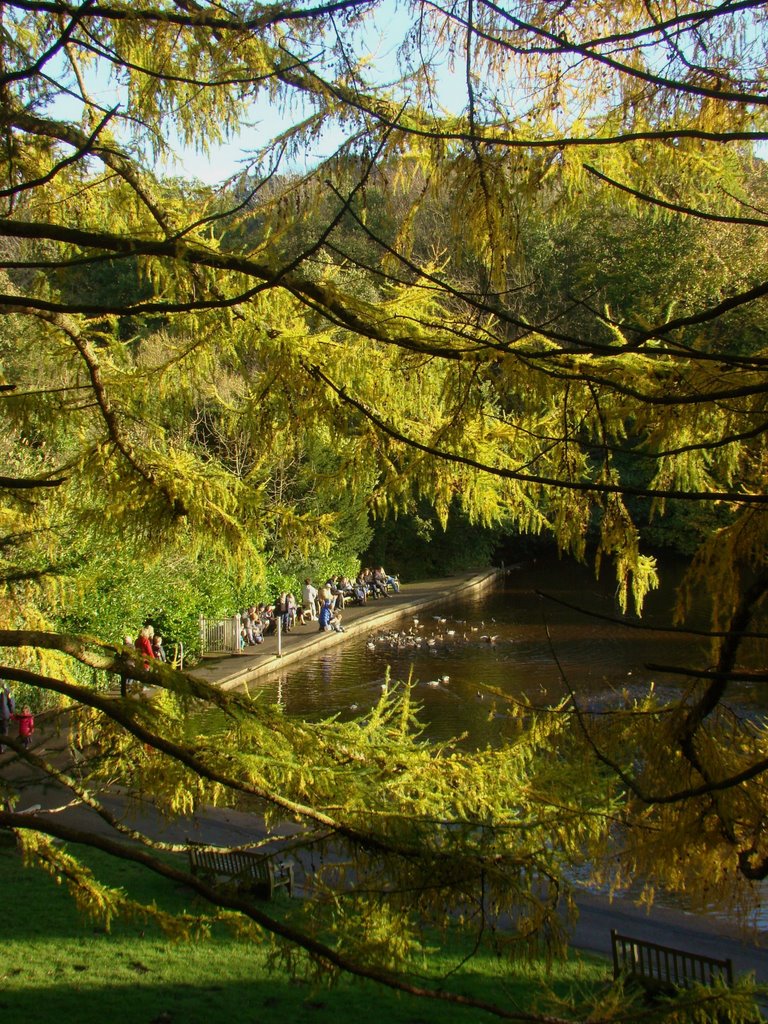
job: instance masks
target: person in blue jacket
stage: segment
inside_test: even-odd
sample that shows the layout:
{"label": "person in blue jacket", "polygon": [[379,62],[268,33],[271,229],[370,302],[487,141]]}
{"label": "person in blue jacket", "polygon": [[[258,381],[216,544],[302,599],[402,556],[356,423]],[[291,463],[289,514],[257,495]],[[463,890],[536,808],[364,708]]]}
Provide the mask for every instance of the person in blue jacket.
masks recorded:
{"label": "person in blue jacket", "polygon": [[323,632],[330,629],[330,625],[332,614],[331,604],[329,600],[323,601],[318,617],[319,625],[319,631]]}

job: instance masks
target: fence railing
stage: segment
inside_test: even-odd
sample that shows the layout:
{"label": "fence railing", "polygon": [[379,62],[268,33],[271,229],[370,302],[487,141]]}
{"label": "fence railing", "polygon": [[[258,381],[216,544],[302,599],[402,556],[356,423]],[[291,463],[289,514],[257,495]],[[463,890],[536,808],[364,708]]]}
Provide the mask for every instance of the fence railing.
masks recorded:
{"label": "fence railing", "polygon": [[208,619],[201,615],[199,620],[200,628],[201,651],[202,655],[211,654],[232,654],[241,652],[241,620],[239,614],[223,619]]}

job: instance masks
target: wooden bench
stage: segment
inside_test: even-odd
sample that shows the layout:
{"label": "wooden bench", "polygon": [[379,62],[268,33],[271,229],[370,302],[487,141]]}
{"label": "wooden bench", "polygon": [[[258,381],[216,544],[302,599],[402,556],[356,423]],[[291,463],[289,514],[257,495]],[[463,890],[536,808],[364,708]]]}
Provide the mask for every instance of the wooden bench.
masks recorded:
{"label": "wooden bench", "polygon": [[190,873],[214,885],[227,885],[243,890],[248,890],[265,899],[272,899],[277,889],[285,887],[289,896],[293,890],[293,865],[276,861],[271,856],[247,850],[224,850],[189,841],[187,847]]}
{"label": "wooden bench", "polygon": [[649,994],[668,992],[676,988],[686,988],[693,984],[712,985],[722,981],[731,987],[734,979],[732,961],[688,952],[619,934],[616,930],[612,928],[611,933],[614,973],[614,978],[623,977],[638,981]]}

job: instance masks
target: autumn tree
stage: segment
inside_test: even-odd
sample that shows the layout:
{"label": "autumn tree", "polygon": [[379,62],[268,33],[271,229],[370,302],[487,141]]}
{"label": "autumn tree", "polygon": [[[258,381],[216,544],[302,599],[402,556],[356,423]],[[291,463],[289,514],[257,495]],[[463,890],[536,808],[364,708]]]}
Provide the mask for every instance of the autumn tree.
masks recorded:
{"label": "autumn tree", "polygon": [[[4,676],[71,702],[78,747],[95,755],[91,778],[59,777],[86,804],[103,778],[121,776],[173,813],[202,800],[255,799],[269,819],[302,822],[301,843],[339,849],[355,871],[321,873],[306,921],[286,924],[253,907],[234,906],[322,963],[401,985],[394,972],[419,921],[442,920],[459,904],[511,916],[514,942],[553,934],[565,867],[584,850],[597,867],[621,824],[625,865],[682,888],[699,871],[713,872],[727,890],[768,873],[764,831],[766,736],[726,706],[733,679],[765,680],[765,672],[742,668],[766,591],[765,193],[758,148],[767,139],[765,4],[491,4],[476,0],[456,5],[343,2],[315,7],[161,2],[149,5],[15,1],[2,6],[2,331]],[[669,502],[717,508],[720,520],[695,555],[689,586],[705,581],[714,598],[712,666],[682,666],[692,683],[675,705],[617,709],[610,730],[572,701],[537,718],[530,734],[502,751],[470,755],[421,745],[406,689],[362,725],[290,723],[271,711],[202,690],[192,677],[152,672],[167,698],[220,701],[232,719],[237,755],[157,729],[158,703],[124,702],[86,683],[81,670],[151,681],[126,651],[50,631],[49,595],[72,586],[74,563],[119,539],[129,557],[150,557],[153,537],[167,550],[260,566],[275,543],[303,552],[341,531],[326,494],[390,515],[427,499],[443,519],[456,504],[476,522],[554,536],[563,551],[613,562],[623,602],[640,608],[658,569],[639,541],[636,515],[662,516]],[[181,146],[209,152],[234,135],[243,140],[243,168],[217,189],[168,176],[163,160]],[[42,836],[84,839],[45,817],[6,810],[0,823],[22,830],[40,859],[61,866],[61,855]],[[284,467],[315,465],[326,451],[313,502]],[[546,247],[569,222],[595,234],[563,254]],[[157,856],[92,836],[88,840],[167,872]],[[658,239],[645,287],[637,257],[645,235]],[[579,772],[556,772],[532,753],[553,749]],[[710,273],[684,288],[680,270],[710,257]],[[682,259],[673,242],[692,226],[697,248]],[[284,119],[270,135],[263,104]],[[401,45],[377,57],[397,26]],[[67,871],[88,892],[84,874],[71,865]]]}

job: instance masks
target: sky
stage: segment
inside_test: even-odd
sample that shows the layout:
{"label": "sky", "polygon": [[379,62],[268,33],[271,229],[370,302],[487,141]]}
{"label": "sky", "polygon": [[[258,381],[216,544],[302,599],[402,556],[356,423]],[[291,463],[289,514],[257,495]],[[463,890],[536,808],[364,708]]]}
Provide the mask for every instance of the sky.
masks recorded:
{"label": "sky", "polygon": [[[243,167],[243,160],[265,142],[301,118],[301,112],[284,115],[265,97],[254,104],[247,127],[239,134],[205,154],[192,147],[186,147],[171,135],[166,140],[176,154],[175,160],[159,165],[157,169],[160,174],[198,180],[208,184],[217,184],[237,174]],[[397,48],[407,27],[405,15],[396,0],[382,0],[374,17],[356,32],[356,53],[367,55],[376,77],[383,81],[397,76]],[[106,65],[95,63],[87,71],[88,88],[92,97],[107,109],[119,101],[119,93]],[[338,128],[328,131],[303,153],[303,167],[299,168],[296,161],[288,166],[301,170],[314,166],[333,153],[344,140],[344,133]],[[49,109],[51,116],[77,121],[80,116],[80,108],[74,99],[64,97]]]}
{"label": "sky", "polygon": [[[226,144],[217,147],[215,153],[206,156],[179,145],[176,169],[170,164],[167,169],[169,174],[180,173],[187,177],[195,176],[201,181],[214,184],[242,169],[243,154],[258,148],[258,139],[270,139],[302,116],[295,111],[288,117],[281,117],[280,112],[266,100],[254,105],[251,121],[254,125]],[[376,9],[355,32],[355,48],[358,58],[366,57],[372,78],[383,83],[395,80],[399,77],[397,50],[410,24],[410,16],[397,0],[379,0]],[[303,153],[302,166],[298,168],[296,160],[290,166],[298,170],[307,170],[334,153],[345,138],[343,130],[338,127],[329,130]],[[441,78],[441,89],[444,94],[444,101],[462,109],[466,101],[462,76],[456,77],[446,72]]]}
{"label": "sky", "polygon": [[[249,119],[249,124],[242,132],[204,154],[193,147],[185,147],[170,135],[167,141],[176,154],[175,159],[157,167],[158,174],[200,181],[210,185],[220,184],[243,170],[248,156],[302,115],[295,112],[289,117],[281,114],[266,98],[254,104]],[[372,77],[380,81],[391,81],[397,78],[397,49],[409,24],[408,13],[397,0],[380,0],[374,15],[354,32],[357,55],[367,54]],[[284,168],[299,171],[309,170],[338,149],[345,136],[339,126],[328,130],[321,138],[315,139],[301,155],[284,164]],[[450,108],[457,111],[465,108],[467,98],[460,52],[457,56],[458,70],[452,74],[445,61],[445,50],[440,51],[438,43],[438,49],[444,61],[443,72],[439,77],[440,101]],[[91,65],[88,82],[92,95],[108,108],[119,100],[119,95],[104,66]],[[54,116],[75,120],[79,119],[78,105],[71,99],[65,99],[53,106],[49,112]],[[760,145],[758,155],[765,156],[768,146]]]}
{"label": "sky", "polygon": [[[239,173],[242,169],[249,152],[256,150],[262,141],[270,139],[296,120],[296,117],[282,118],[276,109],[264,104],[254,106],[250,126],[230,141],[214,147],[209,153],[203,154],[190,147],[185,147],[178,141],[168,143],[175,149],[176,157],[174,161],[159,166],[158,171],[163,174],[197,180],[210,185],[215,185]],[[334,133],[327,133],[324,139],[317,140],[313,147],[305,151],[303,161],[308,167],[315,165],[334,151],[344,139],[340,130]],[[296,167],[295,161],[289,166]]]}

